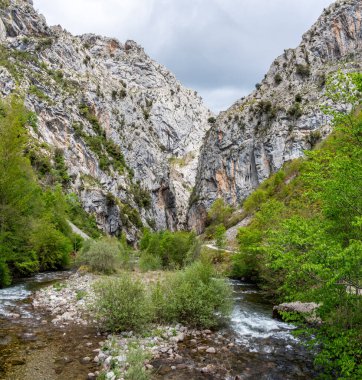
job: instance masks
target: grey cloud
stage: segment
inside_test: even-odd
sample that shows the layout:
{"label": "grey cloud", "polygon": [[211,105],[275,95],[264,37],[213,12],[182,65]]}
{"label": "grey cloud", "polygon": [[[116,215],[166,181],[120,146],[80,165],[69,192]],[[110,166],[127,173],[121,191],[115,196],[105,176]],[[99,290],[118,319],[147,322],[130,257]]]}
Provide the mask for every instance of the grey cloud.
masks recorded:
{"label": "grey cloud", "polygon": [[122,41],[132,38],[142,45],[150,56],[170,69],[185,85],[198,91],[213,111],[224,109],[253,88],[255,84],[261,80],[272,62],[284,49],[297,46],[303,34],[317,19],[324,7],[329,6],[330,0],[156,0],[51,0],[34,0],[35,5],[47,18],[51,24],[61,24],[70,31],[77,34],[91,32],[117,37]]}

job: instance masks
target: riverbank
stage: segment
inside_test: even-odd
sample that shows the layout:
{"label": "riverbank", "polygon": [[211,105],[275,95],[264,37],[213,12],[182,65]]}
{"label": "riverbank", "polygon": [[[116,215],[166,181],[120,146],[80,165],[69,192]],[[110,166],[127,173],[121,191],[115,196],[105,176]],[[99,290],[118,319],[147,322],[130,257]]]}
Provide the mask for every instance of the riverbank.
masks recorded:
{"label": "riverbank", "polygon": [[[256,376],[262,379],[272,375],[277,379],[314,379],[314,372],[311,356],[291,334],[293,327],[285,323],[272,319],[272,306],[265,301],[261,293],[252,285],[233,281],[235,305],[230,324],[219,331],[189,329],[179,324],[174,326],[154,326],[141,334],[129,332],[99,336],[98,347],[93,346],[90,353],[85,351],[80,360],[84,363],[92,363],[95,369],[87,374],[88,379],[94,379],[98,376],[108,380],[122,379],[125,372],[129,367],[129,354],[139,349],[144,355],[143,364],[151,379],[233,379],[237,376],[246,379],[252,379]],[[57,327],[66,331],[76,325],[91,328],[97,328],[96,321],[89,312],[88,306],[94,297],[92,286],[100,277],[92,274],[82,274],[76,273],[66,280],[41,290],[34,295],[33,305],[50,313],[50,323]],[[161,271],[143,273],[133,271],[132,276],[149,285],[159,280],[166,274]]]}

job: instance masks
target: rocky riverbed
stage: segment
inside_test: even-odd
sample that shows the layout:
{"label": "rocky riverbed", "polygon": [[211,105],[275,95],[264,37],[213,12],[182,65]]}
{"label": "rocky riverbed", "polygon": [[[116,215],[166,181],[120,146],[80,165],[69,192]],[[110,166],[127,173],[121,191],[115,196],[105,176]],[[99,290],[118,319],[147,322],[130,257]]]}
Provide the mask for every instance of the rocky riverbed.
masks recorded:
{"label": "rocky riverbed", "polygon": [[[123,379],[129,367],[132,353],[141,353],[139,361],[142,368],[155,380],[168,379],[179,380],[202,379],[271,379],[275,380],[296,379],[306,380],[315,378],[315,370],[312,364],[312,356],[290,332],[294,327],[272,318],[272,305],[265,302],[259,290],[252,285],[239,282],[232,282],[235,304],[229,325],[218,331],[191,329],[181,325],[167,326],[155,326],[139,334],[131,332],[109,335],[100,332],[89,306],[94,298],[92,286],[100,277],[92,274],[67,272],[62,274],[53,273],[40,275],[9,288],[0,290],[0,378],[7,380],[68,380],[101,379],[112,380]],[[146,274],[133,272],[133,276],[147,283],[158,281],[163,276],[164,272],[150,272]]]}
{"label": "rocky riverbed", "polygon": [[[144,368],[158,378],[173,372],[181,374],[191,372],[212,375],[216,378],[224,378],[225,372],[224,367],[211,364],[217,356],[223,356],[235,346],[235,340],[230,337],[228,333],[215,333],[210,330],[194,330],[178,324],[174,326],[164,326],[156,325],[150,330],[138,335],[128,332],[118,335],[109,335],[99,342],[99,347],[93,348],[91,355],[82,357],[83,364],[93,363],[98,366],[97,370],[88,374],[88,379],[94,379],[102,373],[106,379],[113,380],[122,379],[129,366],[127,359],[130,352],[139,349],[144,353]],[[97,328],[97,322],[92,317],[89,311],[89,307],[94,297],[92,286],[99,276],[88,274],[75,273],[66,280],[37,291],[32,302],[35,308],[43,310],[51,316],[50,323],[65,330],[74,325],[88,326]],[[140,277],[145,282],[150,283],[158,280],[163,273],[154,272],[144,276],[134,272],[134,277]],[[93,344],[89,342],[85,345],[90,348]],[[194,354],[194,359],[190,360],[190,354]],[[206,361],[205,357],[211,359]]]}

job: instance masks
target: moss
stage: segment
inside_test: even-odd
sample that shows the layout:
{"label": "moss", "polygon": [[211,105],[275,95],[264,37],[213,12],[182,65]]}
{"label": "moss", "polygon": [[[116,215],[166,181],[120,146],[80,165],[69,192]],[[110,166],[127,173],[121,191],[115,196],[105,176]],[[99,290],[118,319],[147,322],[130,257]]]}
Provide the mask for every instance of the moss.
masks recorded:
{"label": "moss", "polygon": [[53,103],[51,99],[40,89],[34,85],[31,85],[29,88],[29,94],[36,96],[38,99],[44,101],[48,103]]}

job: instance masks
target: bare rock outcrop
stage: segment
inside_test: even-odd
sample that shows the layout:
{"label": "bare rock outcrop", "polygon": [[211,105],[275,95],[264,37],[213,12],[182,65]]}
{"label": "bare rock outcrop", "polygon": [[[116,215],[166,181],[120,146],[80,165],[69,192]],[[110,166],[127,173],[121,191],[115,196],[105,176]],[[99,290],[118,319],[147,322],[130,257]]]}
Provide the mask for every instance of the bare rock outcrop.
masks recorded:
{"label": "bare rock outcrop", "polygon": [[322,113],[320,107],[325,101],[325,83],[328,75],[340,69],[347,71],[358,71],[362,69],[361,53],[362,49],[362,2],[355,0],[345,0],[336,2],[327,8],[310,30],[304,34],[301,44],[295,49],[288,49],[273,62],[268,72],[252,94],[238,101],[226,111],[221,113],[206,136],[201,151],[195,188],[192,197],[188,220],[189,226],[199,232],[203,231],[206,212],[215,199],[222,198],[231,205],[239,205],[258,185],[283,166],[285,162],[302,156],[304,151],[310,149],[320,140],[329,134],[331,130],[329,118]]}
{"label": "bare rock outcrop", "polygon": [[3,1],[0,10],[0,47],[3,58],[0,63],[0,94],[3,98],[16,91],[25,96],[25,105],[37,115],[37,128],[31,131],[34,138],[47,146],[48,152],[57,148],[62,150],[71,180],[70,189],[78,194],[85,209],[96,216],[99,226],[109,233],[116,234],[122,230],[126,232],[129,240],[135,240],[141,224],[158,229],[176,229],[185,227],[190,193],[194,186],[199,152],[205,133],[209,127],[207,121],[211,114],[194,91],[184,88],[168,70],[148,57],[143,48],[133,41],[122,43],[115,39],[89,34],[75,37],[59,26],[49,27],[44,17],[35,11],[31,1],[19,0]]}

